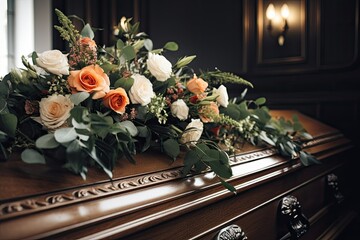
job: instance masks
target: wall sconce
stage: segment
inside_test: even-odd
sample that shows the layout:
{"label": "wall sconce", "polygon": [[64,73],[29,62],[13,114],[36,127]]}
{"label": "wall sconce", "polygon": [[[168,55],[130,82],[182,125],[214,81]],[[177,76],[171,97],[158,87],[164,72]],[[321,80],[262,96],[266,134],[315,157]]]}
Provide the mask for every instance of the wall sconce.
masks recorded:
{"label": "wall sconce", "polygon": [[287,4],[283,4],[280,10],[280,14],[278,14],[275,8],[274,4],[270,3],[267,8],[265,13],[268,20],[267,28],[269,32],[274,34],[279,37],[277,37],[278,42],[279,46],[283,46],[285,42],[285,36],[289,28],[288,21],[290,14],[289,8]]}

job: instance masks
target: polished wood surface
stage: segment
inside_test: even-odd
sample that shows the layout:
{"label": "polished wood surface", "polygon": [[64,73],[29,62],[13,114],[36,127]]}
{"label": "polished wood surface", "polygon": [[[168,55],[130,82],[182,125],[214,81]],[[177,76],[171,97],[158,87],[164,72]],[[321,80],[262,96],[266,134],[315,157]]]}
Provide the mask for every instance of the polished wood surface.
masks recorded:
{"label": "polished wood surface", "polygon": [[[229,181],[237,190],[236,196],[224,189],[210,171],[194,176],[181,177],[182,159],[174,162],[160,154],[155,152],[137,156],[137,165],[129,164],[125,159],[120,161],[114,173],[114,178],[111,182],[103,172],[90,171],[86,181],[61,169],[52,169],[47,167],[23,164],[17,157],[6,163],[1,163],[0,174],[0,239],[27,239],[40,238],[63,239],[64,237],[72,239],[120,239],[211,239],[223,228],[233,223],[238,224],[250,239],[279,239],[287,234],[287,227],[278,220],[277,209],[280,199],[290,193],[296,195],[312,225],[323,227],[310,228],[311,234],[324,234],[330,223],[323,223],[323,216],[331,216],[334,221],[340,217],[332,212],[335,204],[326,187],[326,176],[330,173],[337,173],[340,179],[345,179],[352,158],[347,155],[352,143],[337,130],[295,111],[272,111],[272,116],[289,118],[296,113],[304,126],[315,139],[303,144],[305,150],[314,154],[323,164],[306,167],[302,166],[298,159],[290,160],[279,156],[274,149],[245,146],[237,156],[230,158],[234,175]],[[345,221],[340,218],[339,222]]]}

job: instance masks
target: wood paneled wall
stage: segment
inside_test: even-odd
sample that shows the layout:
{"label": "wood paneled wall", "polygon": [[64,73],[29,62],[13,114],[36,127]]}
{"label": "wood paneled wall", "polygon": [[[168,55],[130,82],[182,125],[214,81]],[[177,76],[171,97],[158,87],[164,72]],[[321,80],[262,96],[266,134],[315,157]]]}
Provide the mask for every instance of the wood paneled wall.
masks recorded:
{"label": "wood paneled wall", "polygon": [[[254,84],[256,88],[249,90],[248,97],[266,96],[270,108],[291,108],[299,110],[339,129],[357,142],[359,138],[359,101],[360,91],[357,86],[360,79],[359,40],[359,0],[288,0],[289,5],[293,4],[301,6],[299,14],[303,14],[304,20],[300,33],[290,35],[296,29],[293,25],[289,25],[289,35],[286,41],[300,41],[302,50],[293,50],[281,54],[288,57],[279,58],[279,51],[286,49],[278,46],[264,48],[264,41],[267,36],[264,16],[260,17],[262,5],[264,10],[269,1],[263,0],[224,0],[215,3],[205,0],[188,0],[176,1],[160,0],[67,0],[61,1],[53,0],[53,7],[58,8],[68,15],[74,14],[82,18],[93,26],[104,29],[96,33],[97,44],[111,44],[112,26],[118,23],[122,16],[131,17],[141,22],[141,29],[149,34],[156,47],[160,47],[168,41],[176,41],[179,45],[179,51],[174,53],[164,53],[171,62],[184,55],[197,55],[197,59],[192,64],[193,69],[212,69],[217,68],[239,74]],[[65,49],[65,44],[54,30],[54,48]],[[236,96],[242,89],[236,86],[229,87],[231,96]],[[286,1],[273,0],[274,3],[281,4]],[[261,50],[267,54],[259,54]],[[53,22],[57,23],[56,15]],[[295,37],[302,36],[300,40]]]}

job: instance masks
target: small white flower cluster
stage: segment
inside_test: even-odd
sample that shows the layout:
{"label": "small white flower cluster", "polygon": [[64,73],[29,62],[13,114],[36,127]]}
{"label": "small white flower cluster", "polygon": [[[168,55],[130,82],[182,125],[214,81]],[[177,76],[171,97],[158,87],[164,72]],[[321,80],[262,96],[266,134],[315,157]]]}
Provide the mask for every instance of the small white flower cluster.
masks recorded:
{"label": "small white flower cluster", "polygon": [[148,105],[149,111],[150,112],[154,114],[157,118],[160,124],[166,124],[168,115],[165,109],[167,105],[166,103],[166,99],[160,95],[152,98],[150,104]]}

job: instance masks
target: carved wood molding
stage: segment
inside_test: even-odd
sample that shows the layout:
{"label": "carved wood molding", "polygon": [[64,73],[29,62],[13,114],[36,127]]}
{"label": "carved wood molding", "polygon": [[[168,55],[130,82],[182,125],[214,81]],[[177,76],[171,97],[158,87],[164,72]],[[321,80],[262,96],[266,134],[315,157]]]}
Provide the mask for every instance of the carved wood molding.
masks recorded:
{"label": "carved wood molding", "polygon": [[[140,176],[103,183],[93,184],[92,186],[79,188],[75,190],[69,190],[61,191],[51,194],[45,194],[20,200],[14,201],[9,200],[0,204],[0,220],[31,213],[78,202],[111,195],[153,185],[164,182],[182,178],[181,167],[161,172],[148,174]],[[257,160],[275,155],[278,151],[274,148],[268,148],[260,151],[256,151],[244,154],[240,154],[230,158],[230,164],[235,165],[241,163]],[[342,136],[341,133],[329,136],[323,137],[309,141],[303,146],[309,147],[329,141],[333,140]]]}
{"label": "carved wood molding", "polygon": [[15,216],[34,212],[64,205],[76,202],[119,193],[155,184],[159,182],[164,182],[179,178],[181,177],[181,169],[176,169],[155,174],[151,174],[127,179],[114,181],[110,183],[99,184],[74,190],[64,191],[50,195],[42,195],[37,197],[11,202],[0,204],[0,220]]}

